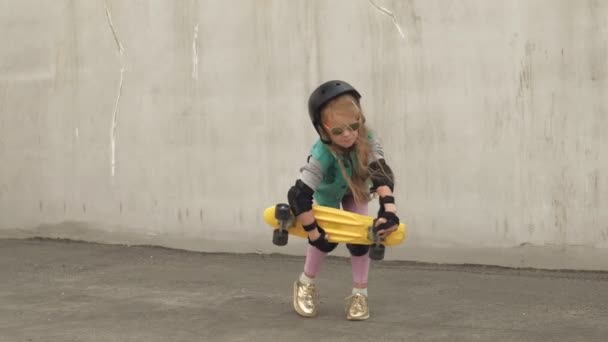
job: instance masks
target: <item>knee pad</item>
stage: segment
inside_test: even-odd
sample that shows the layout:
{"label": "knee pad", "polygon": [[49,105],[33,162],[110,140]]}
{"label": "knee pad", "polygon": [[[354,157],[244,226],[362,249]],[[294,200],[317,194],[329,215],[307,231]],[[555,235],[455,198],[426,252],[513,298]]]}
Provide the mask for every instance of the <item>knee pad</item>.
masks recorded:
{"label": "knee pad", "polygon": [[291,187],[288,193],[288,201],[291,208],[295,216],[297,216],[304,212],[312,210],[313,196],[314,191],[301,180],[297,180],[295,185]]}
{"label": "knee pad", "polygon": [[371,246],[367,245],[348,244],[346,244],[347,248],[352,256],[362,256],[369,252],[369,248]]}
{"label": "knee pad", "polygon": [[312,246],[314,247],[325,253],[327,253],[331,252],[337,247],[338,243],[334,243],[328,242],[320,246]]}

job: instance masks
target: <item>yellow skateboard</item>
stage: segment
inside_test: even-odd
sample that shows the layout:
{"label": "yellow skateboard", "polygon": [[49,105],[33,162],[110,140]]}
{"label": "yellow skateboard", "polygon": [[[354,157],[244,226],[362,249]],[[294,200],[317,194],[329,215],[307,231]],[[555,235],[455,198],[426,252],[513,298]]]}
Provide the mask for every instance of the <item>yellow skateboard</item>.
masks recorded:
{"label": "yellow skateboard", "polygon": [[[362,215],[338,209],[323,206],[313,205],[313,213],[318,223],[325,231],[329,238],[329,242],[371,245],[370,252],[370,259],[379,260],[383,259],[384,255],[385,246],[392,246],[400,244],[404,241],[406,234],[406,228],[405,224],[401,223],[397,230],[388,235],[385,239],[380,238],[373,229],[374,223],[374,218],[369,216]],[[275,206],[269,207],[264,211],[264,221],[274,229],[273,234],[273,244],[280,246],[287,245],[288,233],[303,238],[307,238],[307,234],[300,223],[296,220],[288,204],[279,203]]]}

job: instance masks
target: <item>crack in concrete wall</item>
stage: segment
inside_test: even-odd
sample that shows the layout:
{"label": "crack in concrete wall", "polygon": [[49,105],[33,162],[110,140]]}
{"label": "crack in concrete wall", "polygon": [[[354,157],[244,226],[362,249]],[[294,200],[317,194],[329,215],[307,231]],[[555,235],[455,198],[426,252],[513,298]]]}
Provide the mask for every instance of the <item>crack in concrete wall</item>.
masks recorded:
{"label": "crack in concrete wall", "polygon": [[384,7],[381,6],[375,3],[374,0],[368,0],[369,3],[383,14],[391,18],[392,21],[402,39],[406,40],[405,39],[405,36],[402,29],[399,24],[397,19],[393,12]]}
{"label": "crack in concrete wall", "polygon": [[193,68],[192,73],[192,77],[194,80],[198,80],[198,63],[199,59],[198,54],[198,36],[199,24],[195,24],[197,25],[194,28],[194,33],[192,45],[192,54],[193,54],[192,58]]}
{"label": "crack in concrete wall", "polygon": [[124,79],[125,64],[123,59],[124,53],[124,49],[122,44],[119,39],[113,24],[111,12],[106,1],[105,7],[107,20],[117,46],[120,57],[121,68],[120,69],[120,80],[118,88],[118,92],[116,100],[112,117],[111,127],[110,134],[110,155],[111,155],[110,159],[111,173],[112,177],[115,176],[116,164],[116,147],[117,125],[118,110]]}
{"label": "crack in concrete wall", "polygon": [[124,77],[123,77],[125,69],[123,66],[120,71],[120,79],[118,93],[116,100],[112,119],[111,132],[111,175],[113,176],[115,175],[116,161],[116,140],[117,122],[118,108],[122,91]]}
{"label": "crack in concrete wall", "polygon": [[107,19],[115,41],[117,45],[118,49],[120,55],[123,55],[124,48],[119,39],[115,29],[113,23],[110,10],[108,6],[107,1],[105,5]]}

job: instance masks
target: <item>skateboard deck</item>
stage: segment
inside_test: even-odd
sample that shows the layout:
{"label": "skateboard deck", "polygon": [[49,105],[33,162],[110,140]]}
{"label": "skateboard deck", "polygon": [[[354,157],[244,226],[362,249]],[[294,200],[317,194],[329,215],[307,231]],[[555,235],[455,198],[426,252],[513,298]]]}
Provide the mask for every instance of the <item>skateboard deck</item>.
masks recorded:
{"label": "skateboard deck", "polygon": [[[318,223],[325,231],[328,236],[330,242],[339,243],[364,244],[369,245],[374,244],[372,230],[374,218],[369,216],[362,215],[338,209],[316,205],[313,205],[313,214]],[[394,231],[381,241],[381,244],[387,246],[394,246],[402,243],[406,236],[406,225],[401,223],[396,231]],[[295,218],[291,213],[290,218],[286,224],[288,228],[288,233],[302,238],[307,238],[307,234],[300,223]],[[281,224],[275,217],[275,206],[271,206],[264,210],[264,220],[273,229],[280,229]]]}

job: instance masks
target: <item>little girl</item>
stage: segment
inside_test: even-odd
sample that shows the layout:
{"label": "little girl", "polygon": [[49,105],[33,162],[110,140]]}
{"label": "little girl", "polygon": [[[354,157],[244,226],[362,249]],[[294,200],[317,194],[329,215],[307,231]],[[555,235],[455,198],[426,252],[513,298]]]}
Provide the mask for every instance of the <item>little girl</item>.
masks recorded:
{"label": "little girl", "polygon": [[[308,106],[311,120],[319,136],[319,140],[314,144],[306,165],[302,167],[300,177],[288,192],[288,201],[297,219],[308,233],[309,245],[307,249],[304,271],[294,283],[294,295],[293,304],[296,312],[305,317],[315,317],[318,313],[319,302],[315,279],[327,254],[336,248],[337,244],[329,242],[323,228],[318,225],[312,213],[313,198],[318,205],[336,208],[365,215],[368,213],[368,203],[373,192],[378,193],[380,206],[376,225],[380,235],[385,236],[395,230],[399,224],[393,193],[393,173],[385,161],[382,147],[372,133],[367,130],[360,104],[361,94],[347,82],[335,80],[321,84],[310,96]],[[364,320],[370,318],[367,296],[368,275],[370,264],[368,245],[346,244],[351,256],[353,283],[352,295],[347,298],[346,313],[347,320]]]}

